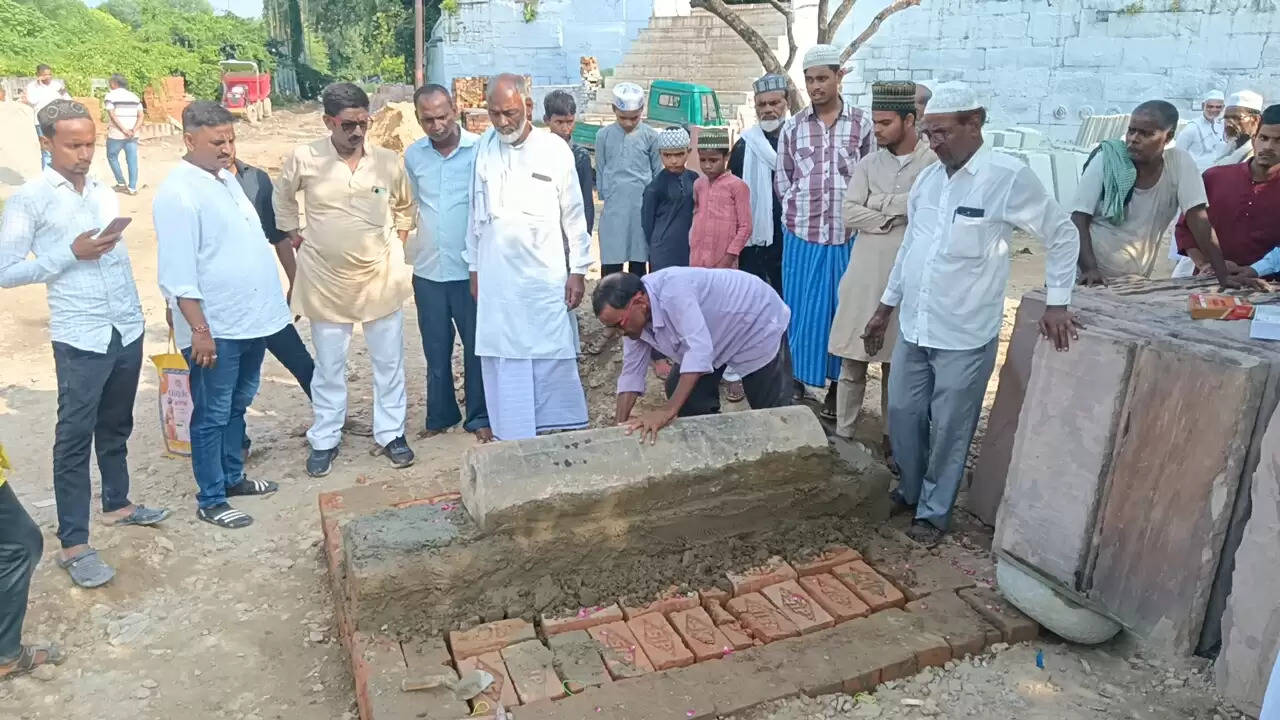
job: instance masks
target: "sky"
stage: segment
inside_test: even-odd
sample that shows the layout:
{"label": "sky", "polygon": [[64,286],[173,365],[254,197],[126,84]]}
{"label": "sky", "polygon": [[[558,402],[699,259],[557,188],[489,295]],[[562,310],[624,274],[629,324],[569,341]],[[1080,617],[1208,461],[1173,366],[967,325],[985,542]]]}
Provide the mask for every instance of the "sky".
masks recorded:
{"label": "sky", "polygon": [[[262,0],[209,0],[215,12],[222,12],[229,11],[239,16],[253,18],[261,17],[262,11]],[[92,8],[100,4],[105,0],[84,0],[85,4]]]}

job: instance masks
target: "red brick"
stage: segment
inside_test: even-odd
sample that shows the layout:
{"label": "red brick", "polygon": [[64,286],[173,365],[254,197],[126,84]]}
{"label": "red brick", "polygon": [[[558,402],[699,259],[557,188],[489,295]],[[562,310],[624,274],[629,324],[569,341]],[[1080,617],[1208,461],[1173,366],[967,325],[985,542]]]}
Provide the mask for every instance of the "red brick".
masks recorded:
{"label": "red brick", "polygon": [[556,699],[564,697],[566,693],[554,668],[553,653],[538,640],[530,640],[503,648],[501,655],[521,704],[526,704],[544,699]]}
{"label": "red brick", "polygon": [[1002,635],[1003,641],[1008,643],[1031,642],[1038,637],[1040,626],[1033,620],[1027,616],[990,588],[961,589],[957,594],[987,621],[997,628]]}
{"label": "red brick", "polygon": [[694,655],[683,643],[664,615],[657,613],[648,613],[628,621],[627,624],[656,671],[694,664]]}
{"label": "red brick", "polygon": [[602,607],[583,608],[571,615],[558,617],[541,616],[541,626],[545,637],[578,630],[585,630],[593,626],[624,620],[621,608],[616,604]]}
{"label": "red brick", "polygon": [[665,615],[675,612],[695,608],[699,606],[699,596],[697,592],[683,593],[673,586],[654,601],[641,605],[630,605],[624,600],[620,602],[624,618],[629,621],[637,617],[651,613],[659,613]]}
{"label": "red brick", "polygon": [[779,557],[774,556],[761,565],[739,573],[726,573],[733,588],[735,597],[759,591],[768,586],[797,578],[797,573],[792,567]]}
{"label": "red brick", "polygon": [[535,638],[534,628],[532,624],[522,619],[508,619],[484,624],[467,631],[452,631],[449,635],[450,646],[454,659],[459,661],[471,657],[497,651],[506,646]]}
{"label": "red brick", "polygon": [[834,618],[818,605],[799,585],[796,581],[788,581],[765,588],[761,593],[804,634],[831,627],[835,624]]}
{"label": "red brick", "polygon": [[704,608],[709,602],[723,606],[725,602],[732,597],[732,593],[713,587],[699,591],[699,595],[700,601]]}
{"label": "red brick", "polygon": [[722,604],[716,603],[704,603],[704,608],[712,620],[713,624],[718,626],[734,622],[736,622],[736,618],[730,613],[725,608]]}
{"label": "red brick", "polygon": [[793,562],[792,565],[800,577],[830,572],[836,567],[850,562],[854,562],[862,559],[862,555],[855,550],[843,545],[831,545],[815,557],[802,561]]}
{"label": "red brick", "polygon": [[871,609],[849,589],[832,575],[827,573],[799,577],[798,581],[800,586],[825,610],[839,623],[868,615]]}
{"label": "red brick", "polygon": [[484,699],[490,710],[495,709],[498,702],[508,708],[519,704],[518,697],[501,655],[495,650],[478,656],[470,657],[458,661],[457,668],[460,674],[472,670],[484,670],[493,675],[495,683],[471,701],[473,710],[480,706],[479,702]]}
{"label": "red brick", "polygon": [[695,608],[690,610],[675,612],[670,617],[670,622],[687,647],[691,649],[698,662],[722,657],[727,652],[735,649],[723,632],[713,624],[710,617],[703,608]]}
{"label": "red brick", "polygon": [[909,602],[905,609],[913,616],[921,619],[921,628],[925,631],[942,637],[949,644],[953,658],[959,659],[969,655],[980,655],[987,646],[1002,641],[1001,632],[991,625],[976,611],[954,593],[939,592],[922,599]]}
{"label": "red brick", "polygon": [[890,582],[884,578],[863,561],[856,561],[836,567],[833,574],[862,600],[874,612],[891,607],[903,607],[906,601],[904,595]]}
{"label": "red brick", "polygon": [[734,650],[743,650],[753,646],[754,642],[747,630],[737,621],[724,624],[718,626],[718,628],[724,635]]}
{"label": "red brick", "polygon": [[619,621],[589,628],[588,632],[601,647],[601,655],[612,678],[618,680],[637,677],[655,669],[625,622]]}
{"label": "red brick", "polygon": [[762,594],[753,592],[745,595],[735,597],[729,601],[728,608],[751,634],[753,639],[767,643],[799,635],[799,629],[770,603]]}

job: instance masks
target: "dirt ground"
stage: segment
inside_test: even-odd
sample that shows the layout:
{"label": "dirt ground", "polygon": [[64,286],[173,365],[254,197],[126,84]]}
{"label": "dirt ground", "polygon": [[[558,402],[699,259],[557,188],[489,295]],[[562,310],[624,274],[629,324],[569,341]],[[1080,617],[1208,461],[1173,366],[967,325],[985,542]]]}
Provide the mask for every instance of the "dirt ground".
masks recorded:
{"label": "dirt ground", "polygon": [[[269,357],[249,421],[255,448],[248,472],[281,485],[279,494],[237,503],[257,520],[245,531],[222,531],[196,520],[190,463],[163,454],[154,371],[144,368],[135,408],[136,427],[131,445],[132,499],[176,513],[160,529],[109,529],[94,523],[92,542],[119,572],[112,584],[96,590],[78,590],[52,560],[56,544],[50,456],[56,412],[56,387],[42,286],[5,291],[0,316],[0,435],[15,467],[10,482],[45,534],[46,553],[34,580],[25,635],[29,641],[58,641],[71,652],[66,665],[0,685],[0,717],[29,719],[167,720],[175,717],[261,720],[272,718],[349,719],[355,715],[351,680],[333,626],[332,606],[321,551],[316,496],[323,491],[414,474],[451,478],[473,438],[458,431],[425,442],[412,438],[425,421],[425,370],[411,302],[405,306],[410,438],[419,460],[412,470],[396,471],[365,453],[371,439],[349,435],[331,476],[315,481],[303,473],[310,410],[305,397],[282,367]],[[1202,672],[1150,663],[1120,645],[1088,650],[1046,641],[884,687],[875,695],[794,700],[748,714],[751,720],[841,717],[1134,718],[1226,718]],[[141,145],[142,189],[137,197],[121,196],[121,207],[135,221],[126,236],[147,321],[146,355],[166,352],[167,334],[156,279],[156,243],[149,209],[154,190],[182,155],[180,139],[172,138]],[[274,173],[288,148],[323,133],[318,114],[282,111],[258,128],[241,128],[239,150],[241,158]],[[583,361],[593,425],[612,422],[612,386],[619,365],[617,345],[608,354]],[[953,539],[939,552],[986,563],[991,533],[962,512]],[[371,402],[370,370],[363,345],[355,342],[349,369],[351,415],[367,425]],[[1029,242],[1015,257],[1010,299],[1043,282],[1040,248]],[[872,384],[862,437],[879,438],[878,385]],[[599,331],[588,316],[581,327],[586,338]],[[95,159],[95,174],[110,178],[102,156]],[[1045,670],[1035,669],[1036,648],[1044,650]],[[1006,338],[1015,301],[1006,307]]]}

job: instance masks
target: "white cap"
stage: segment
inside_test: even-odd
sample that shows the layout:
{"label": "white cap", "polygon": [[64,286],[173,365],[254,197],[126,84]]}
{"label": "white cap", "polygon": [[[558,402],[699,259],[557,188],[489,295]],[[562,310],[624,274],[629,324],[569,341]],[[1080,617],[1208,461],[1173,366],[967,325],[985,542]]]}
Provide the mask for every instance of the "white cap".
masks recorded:
{"label": "white cap", "polygon": [[1255,92],[1248,90],[1243,90],[1232,94],[1226,103],[1226,107],[1238,107],[1253,110],[1260,113],[1264,107],[1263,99],[1261,95]]}
{"label": "white cap", "polygon": [[966,84],[956,81],[939,83],[936,87],[932,87],[933,95],[926,109],[926,114],[943,114],[972,111],[983,107],[979,101],[975,92]]}
{"label": "white cap", "polygon": [[643,88],[635,83],[623,82],[614,87],[613,91],[614,99],[613,103],[614,107],[623,112],[629,112],[641,110],[644,106],[645,93]]}
{"label": "white cap", "polygon": [[804,55],[802,66],[803,71],[814,67],[825,66],[841,66],[840,53],[840,49],[828,44],[818,44],[810,48]]}
{"label": "white cap", "polygon": [[1225,96],[1223,92],[1219,90],[1210,90],[1204,97],[1204,102],[1213,101],[1225,101]]}

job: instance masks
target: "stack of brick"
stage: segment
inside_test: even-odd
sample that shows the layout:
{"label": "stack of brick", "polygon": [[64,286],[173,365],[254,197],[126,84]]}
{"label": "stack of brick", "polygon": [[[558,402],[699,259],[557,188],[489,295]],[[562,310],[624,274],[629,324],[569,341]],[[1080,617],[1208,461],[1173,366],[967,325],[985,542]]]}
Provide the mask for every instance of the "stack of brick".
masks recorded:
{"label": "stack of brick", "polygon": [[180,120],[183,111],[190,102],[186,97],[185,80],[182,76],[171,76],[164,78],[159,82],[145,89],[143,93],[144,113],[144,121],[155,123],[168,123],[170,118]]}

